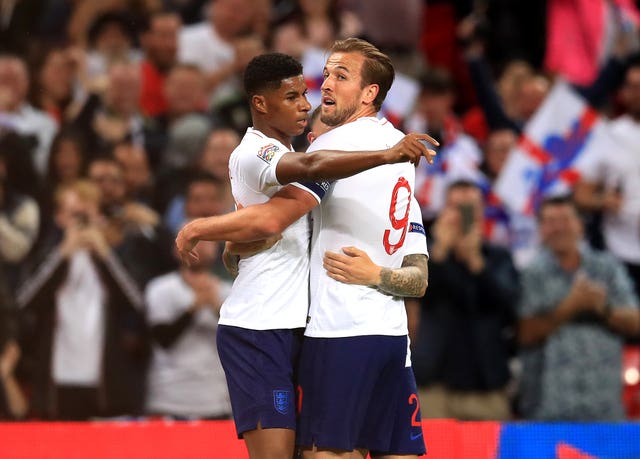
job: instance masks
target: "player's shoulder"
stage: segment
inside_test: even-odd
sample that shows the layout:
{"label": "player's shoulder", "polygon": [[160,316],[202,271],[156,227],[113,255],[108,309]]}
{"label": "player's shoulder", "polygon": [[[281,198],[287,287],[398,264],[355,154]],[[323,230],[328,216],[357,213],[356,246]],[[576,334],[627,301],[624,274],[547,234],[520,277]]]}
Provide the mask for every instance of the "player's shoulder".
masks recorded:
{"label": "player's shoulder", "polygon": [[256,130],[251,128],[249,128],[242,139],[240,143],[232,153],[232,157],[242,157],[247,156],[251,157],[255,156],[269,163],[276,153],[289,151],[289,149],[276,139],[271,138]]}

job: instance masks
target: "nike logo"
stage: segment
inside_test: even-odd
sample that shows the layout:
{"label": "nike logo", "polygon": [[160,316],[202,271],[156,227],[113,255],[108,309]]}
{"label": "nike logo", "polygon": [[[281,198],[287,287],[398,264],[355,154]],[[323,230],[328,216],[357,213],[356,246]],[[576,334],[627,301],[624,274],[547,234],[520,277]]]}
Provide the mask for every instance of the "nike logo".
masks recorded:
{"label": "nike logo", "polygon": [[412,441],[417,439],[421,437],[424,434],[421,432],[415,435],[413,434],[410,434],[410,440],[412,440]]}

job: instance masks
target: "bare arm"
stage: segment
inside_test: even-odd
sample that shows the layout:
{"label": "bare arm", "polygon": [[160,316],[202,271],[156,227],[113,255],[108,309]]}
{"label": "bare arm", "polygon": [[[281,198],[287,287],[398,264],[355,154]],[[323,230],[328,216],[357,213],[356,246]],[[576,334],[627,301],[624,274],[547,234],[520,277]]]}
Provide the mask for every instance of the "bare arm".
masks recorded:
{"label": "bare arm", "polygon": [[309,193],[299,188],[292,186],[288,186],[279,191],[267,203],[246,207],[234,212],[222,215],[197,219],[192,221],[183,227],[176,237],[176,246],[183,260],[187,261],[194,255],[190,252],[199,240],[244,242],[265,239],[279,234],[287,227],[314,208],[317,204],[316,199]]}
{"label": "bare arm", "polygon": [[379,266],[372,262],[368,255],[363,251],[354,247],[346,247],[342,249],[345,255],[327,251],[324,258],[324,266],[329,277],[344,283],[371,286],[393,296],[410,297],[422,297],[425,293],[428,283],[428,277],[427,256],[423,254],[412,254],[404,257],[401,268],[392,269]]}
{"label": "bare arm", "polygon": [[425,134],[409,134],[394,146],[386,150],[349,152],[345,151],[321,150],[308,154],[295,152],[286,154],[281,158],[276,167],[277,180],[282,184],[300,181],[335,180],[348,177],[380,165],[404,162],[418,163],[421,157],[425,156],[431,164],[436,152],[427,148],[421,141],[428,142],[435,146],[439,145],[437,141]]}
{"label": "bare arm", "polygon": [[598,183],[581,180],[575,185],[574,192],[574,198],[577,205],[582,209],[586,211],[610,211],[617,212],[622,204],[622,198],[620,194],[610,190],[601,190]]}
{"label": "bare arm", "polygon": [[625,307],[619,308],[610,309],[606,317],[607,325],[614,331],[625,336],[632,337],[636,337],[640,335],[640,310],[632,307]]}

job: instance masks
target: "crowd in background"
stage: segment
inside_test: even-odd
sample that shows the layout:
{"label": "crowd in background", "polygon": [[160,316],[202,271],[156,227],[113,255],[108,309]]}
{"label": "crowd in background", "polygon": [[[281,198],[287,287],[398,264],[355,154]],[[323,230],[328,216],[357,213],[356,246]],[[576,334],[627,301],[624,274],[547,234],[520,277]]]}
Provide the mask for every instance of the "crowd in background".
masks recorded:
{"label": "crowd in background", "polygon": [[[416,377],[421,391],[423,416],[465,419],[620,420],[628,416],[622,404],[622,350],[625,343],[636,347],[640,333],[640,114],[639,5],[629,0],[581,2],[607,11],[613,19],[601,27],[603,45],[587,78],[549,57],[559,46],[550,39],[560,1],[379,0],[0,0],[0,418],[77,420],[123,416],[168,416],[178,419],[226,419],[231,416],[225,381],[215,347],[217,313],[233,281],[222,265],[219,243],[199,243],[199,264],[187,268],[179,264],[172,247],[175,234],[186,220],[233,211],[227,160],[250,124],[249,106],[242,90],[242,70],[253,57],[270,50],[290,54],[304,63],[310,102],[317,105],[325,52],[336,38],[365,37],[393,58],[399,86],[383,113],[405,132],[427,132],[442,143],[436,164],[417,168],[416,191],[430,240],[429,285],[425,298],[406,300]],[[515,147],[527,141],[528,124],[562,76],[581,100],[608,120],[619,147],[585,163],[567,183],[572,195],[540,196],[531,212],[516,213],[502,202],[494,188]],[[588,21],[578,8],[563,13],[579,27]],[[298,152],[307,148],[304,134],[293,144]]]}

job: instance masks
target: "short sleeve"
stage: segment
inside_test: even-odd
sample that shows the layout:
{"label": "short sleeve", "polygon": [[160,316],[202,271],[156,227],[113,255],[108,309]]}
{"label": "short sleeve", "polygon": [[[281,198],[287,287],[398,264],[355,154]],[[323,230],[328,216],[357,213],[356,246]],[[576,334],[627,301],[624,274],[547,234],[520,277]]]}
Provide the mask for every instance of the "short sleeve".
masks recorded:
{"label": "short sleeve", "polygon": [[311,194],[317,200],[319,204],[325,196],[331,186],[332,182],[326,181],[320,181],[316,182],[295,182],[290,184],[304,190]]}
{"label": "short sleeve", "polygon": [[423,223],[421,209],[415,197],[412,197],[409,216],[409,221],[407,231],[406,240],[403,249],[404,255],[417,254],[424,254],[428,256],[428,252],[426,240],[426,232]]}
{"label": "short sleeve", "polygon": [[253,190],[257,192],[265,192],[268,188],[276,186],[281,186],[277,179],[276,171],[277,165],[280,160],[288,151],[273,143],[258,145],[254,148],[243,150],[238,159],[238,170],[230,172],[233,174],[238,175],[245,184]]}
{"label": "short sleeve", "polygon": [[188,308],[183,307],[193,302],[193,298],[189,299],[187,297],[185,302],[176,303],[176,299],[177,291],[173,289],[170,285],[164,282],[156,282],[152,281],[147,288],[145,292],[145,300],[147,308],[147,320],[150,325],[156,325],[173,321]]}

